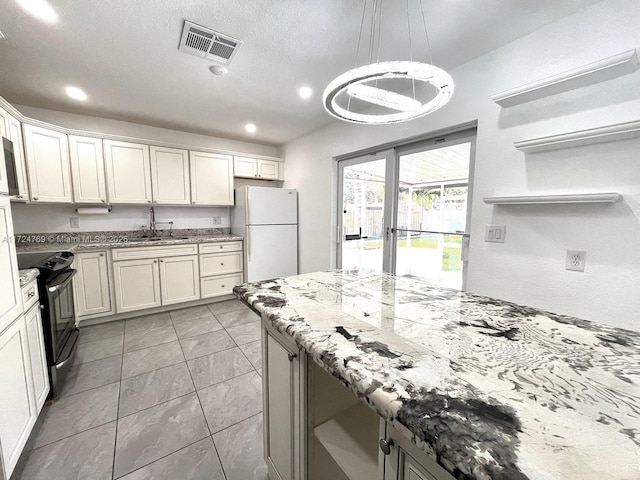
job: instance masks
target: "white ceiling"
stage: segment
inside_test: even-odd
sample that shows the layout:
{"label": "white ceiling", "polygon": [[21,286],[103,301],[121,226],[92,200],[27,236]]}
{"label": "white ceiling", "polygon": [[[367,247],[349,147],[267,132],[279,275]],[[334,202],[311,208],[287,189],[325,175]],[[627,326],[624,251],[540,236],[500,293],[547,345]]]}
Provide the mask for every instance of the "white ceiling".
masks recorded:
{"label": "white ceiling", "polygon": [[[332,78],[353,67],[364,0],[141,0],[48,0],[60,17],[58,23],[50,27],[21,10],[17,0],[3,0],[0,29],[7,38],[0,40],[0,95],[13,103],[122,120],[193,132],[279,145],[334,121],[322,108],[321,92]],[[499,47],[598,0],[423,0],[435,64],[448,70]],[[226,77],[216,77],[209,72],[209,61],[179,52],[177,48],[185,18],[244,41]],[[405,0],[383,0],[381,60],[408,59]],[[424,35],[414,22],[414,59],[428,61]],[[83,88],[91,98],[82,104],[66,97],[62,90],[69,84]],[[314,89],[314,97],[306,102],[297,97],[296,89],[305,83]],[[251,120],[259,129],[251,136],[242,127]],[[412,11],[418,11],[417,0],[410,0]]]}

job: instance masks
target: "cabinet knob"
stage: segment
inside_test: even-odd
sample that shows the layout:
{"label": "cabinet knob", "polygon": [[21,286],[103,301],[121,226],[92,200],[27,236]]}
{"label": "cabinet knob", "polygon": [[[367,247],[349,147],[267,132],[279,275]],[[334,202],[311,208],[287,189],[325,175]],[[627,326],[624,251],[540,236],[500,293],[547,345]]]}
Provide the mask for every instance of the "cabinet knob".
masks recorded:
{"label": "cabinet knob", "polygon": [[292,353],[288,353],[288,358],[290,362],[294,362],[293,361],[297,356],[297,355]]}
{"label": "cabinet knob", "polygon": [[222,266],[225,264],[222,262],[219,264]]}
{"label": "cabinet knob", "polygon": [[107,201],[105,199],[101,199],[101,202],[104,203]]}
{"label": "cabinet knob", "polygon": [[153,263],[158,263],[157,260],[154,260]]}
{"label": "cabinet knob", "polygon": [[379,444],[380,448],[384,455],[388,455],[391,453],[391,449],[394,445],[394,441],[390,438],[388,441],[384,439],[380,439]]}
{"label": "cabinet knob", "polygon": [[196,204],[196,202],[194,201],[192,201],[192,204]]}
{"label": "cabinet knob", "polygon": [[35,197],[33,198],[35,202],[36,201],[38,200],[38,197]]}
{"label": "cabinet knob", "polygon": [[225,288],[225,287],[224,283],[222,286],[221,284],[221,288]]}
{"label": "cabinet knob", "polygon": [[104,257],[104,253],[100,253],[99,255],[100,257]]}
{"label": "cabinet knob", "polygon": [[31,298],[34,296],[35,296],[35,291],[31,291],[28,293],[28,297]]}

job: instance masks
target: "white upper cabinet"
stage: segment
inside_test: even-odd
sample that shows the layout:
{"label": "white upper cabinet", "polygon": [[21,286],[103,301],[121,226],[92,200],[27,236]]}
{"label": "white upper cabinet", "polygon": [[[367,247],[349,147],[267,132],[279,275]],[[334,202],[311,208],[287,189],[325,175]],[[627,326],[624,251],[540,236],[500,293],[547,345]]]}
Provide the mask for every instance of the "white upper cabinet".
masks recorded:
{"label": "white upper cabinet", "polygon": [[98,138],[84,137],[80,136],[69,136],[69,142],[71,166],[71,171],[73,183],[73,197],[75,203],[106,203],[107,200],[103,149],[102,140]]}
{"label": "white upper cabinet", "polygon": [[8,134],[9,124],[9,117],[10,115],[4,109],[0,107],[0,136],[3,136],[9,138]]}
{"label": "white upper cabinet", "polygon": [[72,203],[72,195],[67,135],[33,125],[23,124],[25,151],[30,190],[30,201],[35,202],[49,202]]}
{"label": "white upper cabinet", "polygon": [[252,158],[250,157],[234,156],[234,177],[255,178],[265,180],[280,180],[280,162],[272,160]]}
{"label": "white upper cabinet", "polygon": [[191,203],[189,172],[189,155],[187,150],[162,147],[151,146],[150,150],[151,160],[151,169],[153,200],[153,204],[160,204],[183,205]]}
{"label": "white upper cabinet", "polygon": [[233,178],[233,168],[232,157],[228,155],[190,151],[191,193],[192,204],[197,205],[234,205]]}
{"label": "white upper cabinet", "polygon": [[279,162],[269,160],[257,159],[257,168],[258,178],[272,180],[279,180]]}
{"label": "white upper cabinet", "polygon": [[250,178],[257,177],[257,164],[256,159],[252,158],[234,156],[234,176],[239,177],[246,177]]}
{"label": "white upper cabinet", "polygon": [[147,145],[109,140],[104,140],[108,197],[110,203],[122,203],[126,204],[145,203],[151,203],[152,199],[149,147]]}
{"label": "white upper cabinet", "polygon": [[0,306],[0,333],[22,314],[22,301],[19,283],[19,278],[13,230],[10,202],[8,198],[0,196]]}
{"label": "white upper cabinet", "polygon": [[11,115],[7,116],[9,121],[8,128],[8,137],[13,143],[15,162],[18,190],[18,194],[12,197],[13,199],[27,201],[29,197],[28,186],[27,172],[25,160],[23,138],[21,126],[21,123]]}

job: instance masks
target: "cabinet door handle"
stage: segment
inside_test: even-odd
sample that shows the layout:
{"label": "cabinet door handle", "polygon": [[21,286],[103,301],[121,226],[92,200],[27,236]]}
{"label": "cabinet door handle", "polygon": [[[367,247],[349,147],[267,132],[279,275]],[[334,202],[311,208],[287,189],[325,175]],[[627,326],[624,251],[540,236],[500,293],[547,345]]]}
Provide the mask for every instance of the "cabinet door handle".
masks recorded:
{"label": "cabinet door handle", "polygon": [[391,449],[394,445],[393,439],[389,438],[389,440],[381,439],[380,438],[379,444],[380,448],[384,455],[388,455],[391,453]]}
{"label": "cabinet door handle", "polygon": [[288,358],[290,362],[294,362],[293,361],[297,356],[297,355],[292,353],[288,353]]}

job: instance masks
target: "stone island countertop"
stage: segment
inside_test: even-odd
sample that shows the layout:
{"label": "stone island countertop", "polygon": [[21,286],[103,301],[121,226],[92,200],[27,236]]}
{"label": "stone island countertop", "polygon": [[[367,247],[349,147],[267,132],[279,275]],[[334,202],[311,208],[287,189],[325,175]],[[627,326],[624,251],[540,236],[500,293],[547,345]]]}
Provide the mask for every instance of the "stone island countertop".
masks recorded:
{"label": "stone island countertop", "polygon": [[235,286],[234,294],[270,322],[279,331],[292,337],[316,363],[341,380],[360,398],[386,420],[403,424],[413,435],[413,441],[455,477],[465,479],[541,480],[562,479],[581,480],[640,479],[640,334],[491,298],[441,288],[420,280],[386,274],[360,275],[331,271]]}

